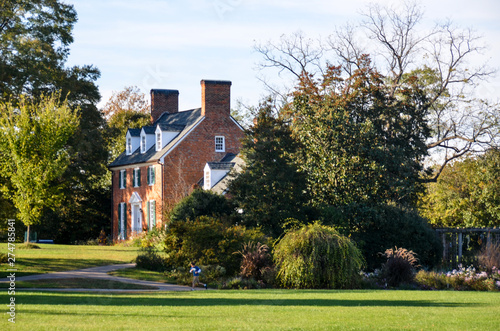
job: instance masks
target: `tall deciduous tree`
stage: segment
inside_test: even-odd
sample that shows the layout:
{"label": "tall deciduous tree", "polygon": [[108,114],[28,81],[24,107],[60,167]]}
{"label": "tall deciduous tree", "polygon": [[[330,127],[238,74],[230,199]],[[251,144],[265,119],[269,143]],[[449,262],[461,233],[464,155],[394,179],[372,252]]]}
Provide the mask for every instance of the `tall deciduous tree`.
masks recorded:
{"label": "tall deciduous tree", "polygon": [[[340,28],[323,43],[306,37],[301,33],[296,33],[290,36],[283,36],[279,41],[255,46],[263,57],[262,68],[273,68],[279,71],[279,76],[286,77],[287,82],[296,81],[305,73],[320,79],[325,73],[328,63],[339,64],[343,78],[352,76],[363,62],[362,58],[367,54],[371,54],[378,72],[383,76],[383,84],[389,88],[391,97],[398,98],[407,88],[409,77],[422,87],[427,93],[426,105],[427,109],[426,120],[432,130],[432,134],[426,144],[428,154],[438,153],[442,157],[435,159],[439,166],[432,176],[423,176],[422,181],[436,181],[444,167],[453,160],[477,151],[482,151],[500,145],[500,115],[497,102],[476,99],[473,92],[477,85],[495,73],[485,63],[471,64],[480,59],[484,48],[479,37],[470,29],[459,29],[449,22],[441,23],[430,29],[422,28],[424,13],[416,3],[411,1],[403,1],[398,8],[373,4],[368,6],[359,25]],[[272,91],[282,94],[288,102],[289,94],[272,86]]]}
{"label": "tall deciduous tree", "polygon": [[142,126],[150,124],[151,120],[150,111],[150,105],[146,98],[145,94],[140,91],[138,87],[130,86],[119,92],[113,92],[113,94],[101,111],[107,116],[107,124],[106,137],[109,153],[109,159],[113,160],[121,154],[125,148],[126,135],[128,128],[141,128]]}
{"label": "tall deciduous tree", "polygon": [[471,157],[455,162],[444,170],[437,182],[429,184],[428,193],[422,199],[420,209],[423,215],[429,219],[432,224],[441,227],[498,227],[500,223],[500,150],[492,149],[480,157]]}
{"label": "tall deciduous tree", "polygon": [[17,103],[21,95],[25,94],[36,100],[44,94],[58,93],[61,97],[61,101],[67,100],[68,105],[80,115],[80,125],[68,141],[67,150],[71,157],[71,162],[59,180],[64,184],[64,207],[54,213],[49,210],[44,212],[42,225],[36,227],[38,232],[62,242],[69,242],[75,239],[85,239],[89,236],[97,236],[103,226],[109,225],[110,205],[110,194],[106,179],[108,155],[102,131],[106,124],[103,116],[96,106],[101,97],[95,82],[100,75],[99,69],[89,65],[66,67],[66,62],[70,46],[73,41],[72,31],[77,19],[77,15],[72,5],[56,0],[6,0],[0,2],[0,100]]}
{"label": "tall deciduous tree", "polygon": [[23,223],[28,226],[28,241],[30,226],[39,222],[43,212],[44,208],[55,208],[60,203],[62,196],[61,186],[57,181],[66,170],[70,162],[70,156],[67,149],[68,140],[78,127],[79,121],[78,115],[69,106],[67,102],[60,103],[57,95],[41,96],[40,102],[35,102],[24,96],[19,99],[19,105],[15,106],[11,103],[0,103],[0,150],[3,155],[0,159],[1,175],[8,180],[9,185],[3,187],[4,192],[13,202]]}

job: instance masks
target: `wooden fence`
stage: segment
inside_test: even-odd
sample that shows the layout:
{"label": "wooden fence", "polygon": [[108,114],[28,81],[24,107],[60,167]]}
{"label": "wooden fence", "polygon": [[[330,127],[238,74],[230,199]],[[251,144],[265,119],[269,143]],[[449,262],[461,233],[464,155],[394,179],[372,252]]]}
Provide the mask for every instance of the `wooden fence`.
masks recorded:
{"label": "wooden fence", "polygon": [[443,268],[457,268],[460,263],[465,267],[466,267],[477,263],[477,256],[483,247],[489,243],[500,243],[500,228],[440,228],[436,230],[442,241],[443,247]]}

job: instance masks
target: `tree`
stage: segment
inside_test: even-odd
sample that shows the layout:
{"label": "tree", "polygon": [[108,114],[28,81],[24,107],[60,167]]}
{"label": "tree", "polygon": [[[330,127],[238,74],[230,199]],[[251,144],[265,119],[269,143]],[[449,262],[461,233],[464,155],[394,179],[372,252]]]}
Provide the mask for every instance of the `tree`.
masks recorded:
{"label": "tree", "polygon": [[105,105],[102,110],[105,116],[109,118],[118,113],[123,112],[135,112],[150,115],[150,104],[146,99],[145,94],[141,92],[139,88],[135,86],[129,86],[124,88],[124,90],[118,92],[114,91],[112,95],[108,101]]}
{"label": "tree", "polygon": [[0,103],[0,128],[1,132],[0,147],[2,154],[0,161],[2,176],[8,179],[9,185],[2,188],[7,195],[11,199],[18,211],[20,219],[28,228],[28,241],[30,226],[39,222],[43,212],[44,208],[56,208],[61,200],[61,186],[57,181],[67,168],[70,162],[70,156],[67,149],[68,140],[78,127],[79,121],[78,115],[71,110],[67,102],[59,103],[57,94],[49,96],[42,96],[40,102],[35,102],[24,96],[20,98],[18,107],[10,103]]}
{"label": "tree", "polygon": [[357,203],[381,203],[394,202],[405,205],[412,205],[416,200],[417,194],[422,188],[418,181],[422,167],[421,161],[426,154],[425,142],[429,134],[429,130],[424,119],[426,114],[425,97],[418,86],[408,85],[398,98],[391,96],[391,90],[383,82],[383,77],[372,67],[369,57],[363,57],[352,75],[344,79],[341,75],[341,67],[329,66],[320,81],[305,73],[300,78],[298,89],[293,94],[294,100],[287,110],[287,115],[291,122],[290,127],[294,137],[301,146],[295,154],[299,169],[307,175],[308,191],[315,206],[331,205],[336,206]]}
{"label": "tree", "polygon": [[[47,209],[43,214],[43,222],[36,230],[67,243],[70,238],[90,235],[97,237],[102,227],[109,224],[110,206],[110,194],[109,185],[106,179],[108,155],[105,142],[102,134],[105,123],[102,113],[95,107],[101,96],[94,82],[101,75],[98,69],[90,65],[66,67],[65,63],[69,52],[69,47],[73,41],[72,30],[77,20],[77,15],[72,5],[65,4],[57,0],[7,0],[0,3],[0,100],[9,101],[16,104],[22,94],[28,95],[34,100],[40,100],[41,96],[56,93],[79,115],[80,125],[68,141],[67,150],[71,158],[70,164],[59,180],[64,190],[62,207],[56,214]],[[92,228],[91,233],[81,230],[85,227]]]}
{"label": "tree", "polygon": [[102,111],[107,118],[106,138],[109,152],[109,161],[113,160],[121,154],[124,150],[127,130],[130,128],[138,128],[150,124],[151,120],[150,111],[150,105],[147,101],[144,94],[137,87],[132,86],[125,87],[123,91],[117,92],[113,92],[113,94],[103,108]]}
{"label": "tree", "polygon": [[[366,54],[373,54],[374,66],[381,75],[384,84],[390,92],[389,97],[399,98],[407,89],[409,84],[418,84],[426,94],[425,107],[428,111],[425,118],[433,133],[426,143],[428,154],[439,153],[439,166],[432,176],[423,176],[422,181],[436,181],[444,167],[453,160],[474,152],[484,152],[486,148],[498,146],[500,135],[500,117],[497,104],[474,98],[473,89],[483,80],[491,76],[494,72],[485,63],[474,68],[470,64],[471,60],[479,58],[484,48],[480,43],[480,39],[469,29],[458,29],[449,22],[439,24],[427,31],[420,27],[423,17],[423,12],[415,2],[405,1],[399,8],[370,5],[363,15],[364,19],[359,26],[347,26],[338,30],[322,43],[309,39],[298,33],[288,37],[284,35],[278,42],[255,46],[263,56],[262,68],[274,68],[278,70],[281,77],[297,82],[301,76],[310,75],[315,78],[324,76],[329,63],[338,63],[343,78],[350,77],[363,65]],[[282,94],[287,102],[290,94],[273,87],[273,91]]]}
{"label": "tree", "polygon": [[243,224],[250,227],[260,226],[265,233],[273,237],[277,237],[283,233],[286,220],[293,217],[306,224],[310,218],[312,210],[307,206],[309,201],[306,189],[306,176],[295,165],[292,158],[292,153],[296,152],[298,146],[291,136],[290,128],[283,120],[275,118],[271,115],[272,105],[269,101],[261,105],[259,113],[252,127],[248,129],[242,143],[241,155],[245,161],[244,169],[229,184],[229,195],[231,199],[242,211],[241,215]]}
{"label": "tree", "polygon": [[495,227],[500,225],[500,150],[492,149],[483,155],[476,157],[470,157],[453,163],[444,170],[436,183],[428,183],[428,194],[422,197],[420,208],[421,213],[430,220],[431,224],[440,227]]}

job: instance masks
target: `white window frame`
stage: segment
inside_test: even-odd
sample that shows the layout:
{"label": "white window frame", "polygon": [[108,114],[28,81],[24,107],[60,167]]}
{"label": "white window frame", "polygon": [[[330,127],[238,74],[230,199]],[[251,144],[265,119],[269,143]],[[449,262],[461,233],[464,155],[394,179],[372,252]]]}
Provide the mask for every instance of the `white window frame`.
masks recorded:
{"label": "white window frame", "polygon": [[155,183],[156,179],[155,176],[156,178],[155,170],[156,172],[155,166],[149,166],[147,172],[148,179],[147,181],[149,186],[153,186]]}
{"label": "white window frame", "polygon": [[[152,224],[154,220],[155,225],[154,225],[156,228],[156,201],[154,200],[149,200],[147,204],[148,210],[148,226],[150,230],[153,229],[153,225]],[[153,207],[154,205],[154,209]]]}
{"label": "white window frame", "polygon": [[156,132],[156,151],[160,151],[162,147],[162,133],[160,132]]}
{"label": "white window frame", "polygon": [[146,152],[147,140],[146,135],[141,135],[141,143],[140,141],[141,145],[141,152],[142,154]]}
{"label": "white window frame", "polygon": [[215,136],[215,152],[225,152],[225,137],[223,136]]}
{"label": "white window frame", "polygon": [[209,190],[211,187],[211,173],[209,169],[207,170],[205,170],[204,183],[204,188],[205,190]]}
{"label": "white window frame", "polygon": [[140,187],[140,168],[134,168],[133,171],[134,172],[133,179],[134,179],[133,183],[133,187]]}
{"label": "white window frame", "polygon": [[126,187],[126,174],[127,176],[126,170],[120,170],[119,177],[119,188],[121,189],[125,189]]}
{"label": "white window frame", "polygon": [[130,136],[128,139],[127,137],[126,149],[127,153],[125,154],[130,155],[132,154],[132,139]]}

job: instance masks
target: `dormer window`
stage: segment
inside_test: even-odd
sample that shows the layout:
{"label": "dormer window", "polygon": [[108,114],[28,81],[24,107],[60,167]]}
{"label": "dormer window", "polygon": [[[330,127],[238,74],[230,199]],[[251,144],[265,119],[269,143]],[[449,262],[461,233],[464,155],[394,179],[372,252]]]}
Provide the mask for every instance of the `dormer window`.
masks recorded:
{"label": "dormer window", "polygon": [[208,166],[206,168],[205,166],[204,183],[204,188],[205,190],[209,190],[211,187],[211,172]]}
{"label": "dormer window", "polygon": [[216,136],[215,139],[215,152],[225,152],[225,137],[223,136]]}
{"label": "dormer window", "polygon": [[156,151],[157,151],[161,150],[162,146],[162,136],[161,132],[156,132]]}
{"label": "dormer window", "polygon": [[131,155],[132,153],[132,138],[127,138],[127,142],[126,149],[127,155]]}
{"label": "dormer window", "polygon": [[141,153],[145,153],[146,151],[146,137],[145,135],[141,135]]}

